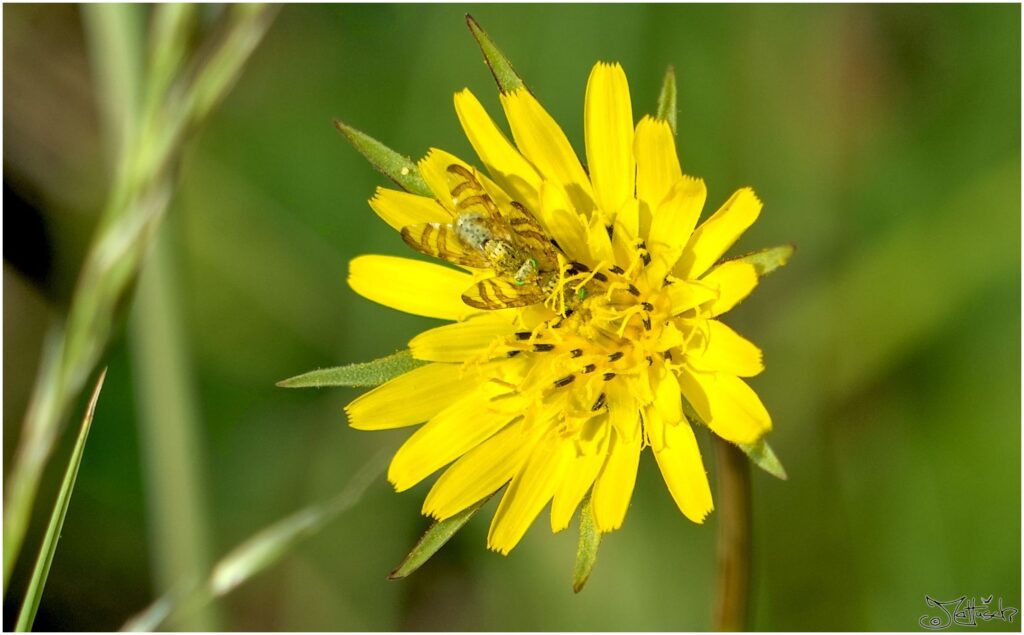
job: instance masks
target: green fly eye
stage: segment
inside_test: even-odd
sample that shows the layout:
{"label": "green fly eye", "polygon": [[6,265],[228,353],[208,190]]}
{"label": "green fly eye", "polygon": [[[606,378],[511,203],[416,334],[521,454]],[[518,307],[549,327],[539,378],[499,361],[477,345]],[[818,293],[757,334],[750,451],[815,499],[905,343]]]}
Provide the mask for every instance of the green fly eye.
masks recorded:
{"label": "green fly eye", "polygon": [[582,300],[586,299],[586,298],[588,294],[586,289],[581,287],[582,288],[577,289],[576,296],[577,294],[578,299]]}
{"label": "green fly eye", "polygon": [[524,280],[515,280],[513,281],[516,286],[522,286],[527,282]]}

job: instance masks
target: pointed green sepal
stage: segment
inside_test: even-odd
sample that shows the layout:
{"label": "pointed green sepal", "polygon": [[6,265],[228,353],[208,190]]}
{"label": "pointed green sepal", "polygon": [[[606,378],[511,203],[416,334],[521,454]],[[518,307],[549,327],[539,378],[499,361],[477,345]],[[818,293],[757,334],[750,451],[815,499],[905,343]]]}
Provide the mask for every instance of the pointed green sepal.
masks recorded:
{"label": "pointed green sepal", "polygon": [[795,245],[790,244],[760,250],[740,257],[727,259],[750,263],[754,266],[758,277],[762,277],[787,264],[796,249]]}
{"label": "pointed green sepal", "polygon": [[297,388],[313,387],[317,388],[338,386],[355,387],[377,386],[393,378],[410,371],[427,363],[413,358],[410,351],[406,350],[370,362],[356,363],[339,367],[320,369],[280,381],[276,384],[278,387]]}
{"label": "pointed green sepal", "polygon": [[657,118],[668,122],[673,133],[677,134],[677,92],[674,66],[670,65],[667,69],[664,77],[662,86],[657,103]]}
{"label": "pointed green sepal", "polygon": [[499,88],[502,93],[508,93],[523,87],[524,83],[509,61],[497,47],[487,34],[471,15],[467,14],[466,19],[467,24],[474,38],[477,42]]}
{"label": "pointed green sepal", "polygon": [[491,494],[477,503],[453,516],[441,521],[434,522],[396,569],[388,575],[388,580],[396,580],[404,578],[415,572],[435,554],[495,495]]}
{"label": "pointed green sepal", "polygon": [[772,449],[764,439],[762,439],[751,445],[741,444],[736,444],[750,459],[757,466],[773,476],[782,480],[787,480],[788,476],[784,468]]}
{"label": "pointed green sepal", "polygon": [[581,507],[579,515],[579,537],[573,579],[573,593],[579,593],[584,587],[596,562],[597,554],[601,539],[601,534],[597,528],[593,515],[590,495],[588,494]]}
{"label": "pointed green sepal", "polygon": [[389,148],[375,139],[335,118],[334,125],[341,132],[357,151],[361,154],[379,171],[408,192],[433,198],[433,194],[421,175],[415,162]]}

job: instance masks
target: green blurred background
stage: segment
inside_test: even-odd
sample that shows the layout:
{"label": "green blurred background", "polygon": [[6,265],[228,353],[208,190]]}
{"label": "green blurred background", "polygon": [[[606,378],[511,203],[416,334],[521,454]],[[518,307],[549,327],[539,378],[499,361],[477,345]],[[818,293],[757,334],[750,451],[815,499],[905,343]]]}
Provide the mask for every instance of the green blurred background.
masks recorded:
{"label": "green blurred background", "polygon": [[[763,347],[768,370],[753,382],[776,421],[770,441],[789,471],[788,483],[754,473],[754,628],[789,630],[916,630],[925,597],[996,596],[1021,607],[1020,6],[993,6],[285,6],[235,88],[189,145],[163,235],[173,270],[165,316],[179,339],[147,344],[145,328],[130,328],[111,346],[109,373],[36,626],[41,629],[114,630],[165,590],[167,562],[210,560],[286,514],[334,495],[377,451],[396,449],[408,432],[365,433],[348,429],[341,409],[359,390],[280,390],[274,382],[313,368],[371,359],[393,352],[434,322],[375,306],[346,288],[347,261],[361,253],[411,254],[397,236],[365,204],[383,179],[329,125],[335,115],[415,158],[433,145],[472,158],[452,107],[452,93],[468,85],[496,118],[501,114],[493,82],[462,19],[469,10],[485,27],[581,150],[583,92],[594,61],[619,60],[629,76],[635,116],[652,110],[666,65],[675,64],[679,80],[679,148],[685,172],[706,178],[711,209],[738,187],[752,185],[766,203],[763,215],[734,251],[794,242],[797,256],[728,317],[732,325]],[[484,550],[491,506],[418,573],[399,583],[384,578],[428,524],[417,512],[429,482],[399,496],[380,478],[356,507],[208,612],[183,625],[262,630],[698,630],[710,627],[717,515],[696,527],[676,510],[649,455],[644,456],[627,523],[604,541],[594,575],[578,597],[570,589],[575,533],[550,534],[545,514],[508,558]],[[47,326],[65,308],[108,183],[87,47],[76,6],[4,6],[4,460],[9,465]],[[10,629],[70,446],[67,437],[54,455],[3,613]],[[147,399],[184,408],[194,438],[185,462],[168,460],[141,404]],[[159,394],[139,395],[140,357],[162,344],[178,354],[145,359],[150,372],[177,374]],[[199,548],[181,551],[181,523],[192,523]],[[713,454],[705,434],[700,440],[714,481]]]}

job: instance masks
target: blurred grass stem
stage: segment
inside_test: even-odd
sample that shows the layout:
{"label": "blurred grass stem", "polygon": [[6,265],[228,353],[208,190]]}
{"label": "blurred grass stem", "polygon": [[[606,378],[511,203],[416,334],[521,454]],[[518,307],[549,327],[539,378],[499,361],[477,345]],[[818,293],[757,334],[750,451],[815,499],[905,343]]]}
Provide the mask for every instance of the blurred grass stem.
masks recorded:
{"label": "blurred grass stem", "polygon": [[741,450],[732,444],[716,436],[714,438],[718,479],[719,522],[716,560],[717,576],[712,629],[718,631],[745,631],[748,627],[750,584],[751,485],[749,460]]}
{"label": "blurred grass stem", "polygon": [[[94,64],[103,122],[114,157],[113,180],[107,202],[75,288],[64,329],[53,331],[28,408],[7,484],[4,506],[4,591],[22,545],[45,464],[60,433],[62,423],[98,364],[128,301],[144,254],[171,198],[176,163],[187,134],[229,90],[245,62],[271,22],[275,9],[262,6],[233,5],[228,9],[223,31],[185,73],[180,72],[181,53],[150,58],[160,62],[159,78],[142,76],[144,6],[121,4],[97,4],[82,7],[89,50]],[[155,13],[171,12],[151,39],[155,46],[184,46],[184,39],[160,34],[179,34],[190,10],[162,4]],[[145,80],[167,88],[161,98],[157,89],[147,90]]]}
{"label": "blurred grass stem", "polygon": [[[157,236],[140,278],[134,314],[130,323],[130,338],[137,389],[137,416],[146,473],[147,503],[149,512],[151,553],[158,592],[163,594],[179,580],[197,578],[207,570],[210,564],[207,512],[201,467],[205,464],[200,422],[192,376],[187,357],[188,344],[180,320],[179,294],[169,236],[165,232]],[[180,630],[217,630],[217,618],[210,605],[171,625]]]}

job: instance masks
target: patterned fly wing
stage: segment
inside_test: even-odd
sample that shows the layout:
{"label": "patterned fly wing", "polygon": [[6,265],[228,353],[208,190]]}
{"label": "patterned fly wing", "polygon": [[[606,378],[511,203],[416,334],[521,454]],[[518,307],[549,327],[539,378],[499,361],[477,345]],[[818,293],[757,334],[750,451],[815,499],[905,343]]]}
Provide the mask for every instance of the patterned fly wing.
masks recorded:
{"label": "patterned fly wing", "polygon": [[556,250],[547,233],[533,214],[518,202],[512,201],[506,217],[507,223],[525,250],[537,259],[540,271],[551,271],[560,268]]}
{"label": "patterned fly wing", "polygon": [[522,307],[544,302],[547,297],[547,293],[537,285],[532,284],[524,285],[518,285],[512,280],[502,277],[494,277],[479,281],[463,293],[462,298],[467,305],[484,310],[492,310]]}
{"label": "patterned fly wing", "polygon": [[438,258],[454,264],[477,268],[490,268],[490,263],[485,255],[478,250],[467,246],[459,239],[455,230],[451,224],[431,223],[403,227],[401,234],[403,240],[414,249],[424,254]]}

